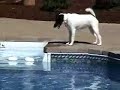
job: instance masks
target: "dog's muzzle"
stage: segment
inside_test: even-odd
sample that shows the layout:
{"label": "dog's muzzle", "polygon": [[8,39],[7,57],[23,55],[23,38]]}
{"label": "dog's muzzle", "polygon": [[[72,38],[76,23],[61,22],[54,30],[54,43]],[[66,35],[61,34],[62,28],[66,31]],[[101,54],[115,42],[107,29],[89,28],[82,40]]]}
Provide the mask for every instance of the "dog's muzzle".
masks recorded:
{"label": "dog's muzzle", "polygon": [[55,29],[57,26],[58,30],[60,27],[61,26],[55,23],[54,26]]}

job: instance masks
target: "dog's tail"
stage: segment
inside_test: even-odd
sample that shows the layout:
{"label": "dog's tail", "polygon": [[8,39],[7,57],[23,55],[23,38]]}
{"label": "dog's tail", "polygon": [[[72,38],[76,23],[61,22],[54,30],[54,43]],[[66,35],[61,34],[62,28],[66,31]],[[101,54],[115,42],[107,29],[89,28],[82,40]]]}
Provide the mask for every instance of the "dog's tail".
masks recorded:
{"label": "dog's tail", "polygon": [[86,10],[84,11],[89,12],[95,17],[96,17],[95,13],[94,13],[93,9],[89,8],[84,9]]}

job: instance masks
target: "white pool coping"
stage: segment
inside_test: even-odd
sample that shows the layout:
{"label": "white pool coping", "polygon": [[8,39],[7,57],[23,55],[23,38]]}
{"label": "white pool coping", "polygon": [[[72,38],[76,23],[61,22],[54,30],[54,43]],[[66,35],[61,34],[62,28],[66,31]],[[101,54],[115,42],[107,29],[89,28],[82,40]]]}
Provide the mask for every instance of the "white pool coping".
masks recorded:
{"label": "white pool coping", "polygon": [[9,42],[5,41],[7,42],[0,42],[2,44],[0,48],[0,58],[1,56],[0,60],[4,59],[8,59],[10,57],[15,57],[17,58],[20,57],[18,58],[23,57],[26,58],[24,57],[35,56],[39,55],[43,57],[45,56],[43,56],[44,54],[44,47],[49,43],[47,42]]}
{"label": "white pool coping", "polygon": [[[41,48],[45,47],[48,43],[49,42],[10,42],[6,41],[4,42],[0,42],[3,46],[4,45],[5,48],[37,48],[40,47],[38,48],[42,47]],[[2,48],[2,47],[1,46],[1,48]]]}

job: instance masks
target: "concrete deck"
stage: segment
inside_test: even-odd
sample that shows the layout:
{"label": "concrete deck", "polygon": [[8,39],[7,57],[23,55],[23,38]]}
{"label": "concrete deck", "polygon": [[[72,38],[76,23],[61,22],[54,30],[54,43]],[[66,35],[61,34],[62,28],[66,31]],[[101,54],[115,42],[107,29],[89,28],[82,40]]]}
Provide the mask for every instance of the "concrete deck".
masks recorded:
{"label": "concrete deck", "polygon": [[77,31],[76,34],[75,44],[72,46],[66,46],[65,43],[66,42],[68,41],[68,33],[66,28],[65,28],[63,24],[62,26],[59,30],[57,29],[53,29],[53,26],[54,22],[50,21],[49,22],[45,21],[36,21],[28,20],[16,19],[4,18],[0,18],[0,40],[3,41],[36,41],[34,42],[40,41],[38,42],[44,41],[48,41],[49,43],[45,48],[45,52],[78,52],[93,53],[91,52],[97,53],[101,53],[102,50],[102,53],[107,51],[108,52],[112,52],[119,53],[120,55],[120,24],[114,24],[100,23],[100,32],[102,37],[103,43],[103,45],[101,46],[92,45],[91,43],[93,42],[95,38],[90,34],[88,29],[85,29],[81,31]]}

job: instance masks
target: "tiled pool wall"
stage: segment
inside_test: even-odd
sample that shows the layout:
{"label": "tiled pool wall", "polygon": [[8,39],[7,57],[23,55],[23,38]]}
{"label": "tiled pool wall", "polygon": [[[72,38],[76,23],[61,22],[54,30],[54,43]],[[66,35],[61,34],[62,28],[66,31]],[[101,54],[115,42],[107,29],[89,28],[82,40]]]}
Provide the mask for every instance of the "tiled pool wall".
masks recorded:
{"label": "tiled pool wall", "polygon": [[105,52],[101,54],[91,53],[44,53],[44,57],[43,62],[53,62],[54,63],[55,62],[64,63],[68,62],[66,63],[83,63],[86,62],[84,63],[89,62],[87,63],[91,62],[98,63],[102,62],[104,65],[104,63],[108,63],[109,61],[112,62],[116,62],[120,64],[120,54],[116,54],[111,52]]}
{"label": "tiled pool wall", "polygon": [[90,54],[95,54],[108,56],[110,58],[120,60],[120,53],[116,53],[112,51],[109,51],[105,50],[107,51],[103,50],[99,50],[89,49],[88,52]]}
{"label": "tiled pool wall", "polygon": [[111,52],[107,52],[107,55],[106,53],[104,54],[97,54],[93,53],[95,54],[91,53],[93,54],[87,53],[44,53],[48,55],[46,55],[48,60],[49,59],[50,59],[52,63],[53,62],[69,62],[73,63],[82,62],[87,62],[85,61],[90,62],[88,61],[102,62],[107,63],[108,61],[120,63],[120,54],[116,54]]}
{"label": "tiled pool wall", "polygon": [[[97,61],[95,60],[100,61],[107,61],[108,59],[108,57],[106,56],[102,56],[93,54],[81,53],[70,53],[62,54],[58,53],[60,54],[51,54],[51,59],[53,63],[55,61],[53,60],[59,61],[64,60],[65,61],[69,60],[69,62],[73,62],[76,63],[80,61],[80,62],[84,62],[85,61],[86,63],[86,60],[93,60]],[[78,59],[79,59],[79,60],[78,61]]]}

